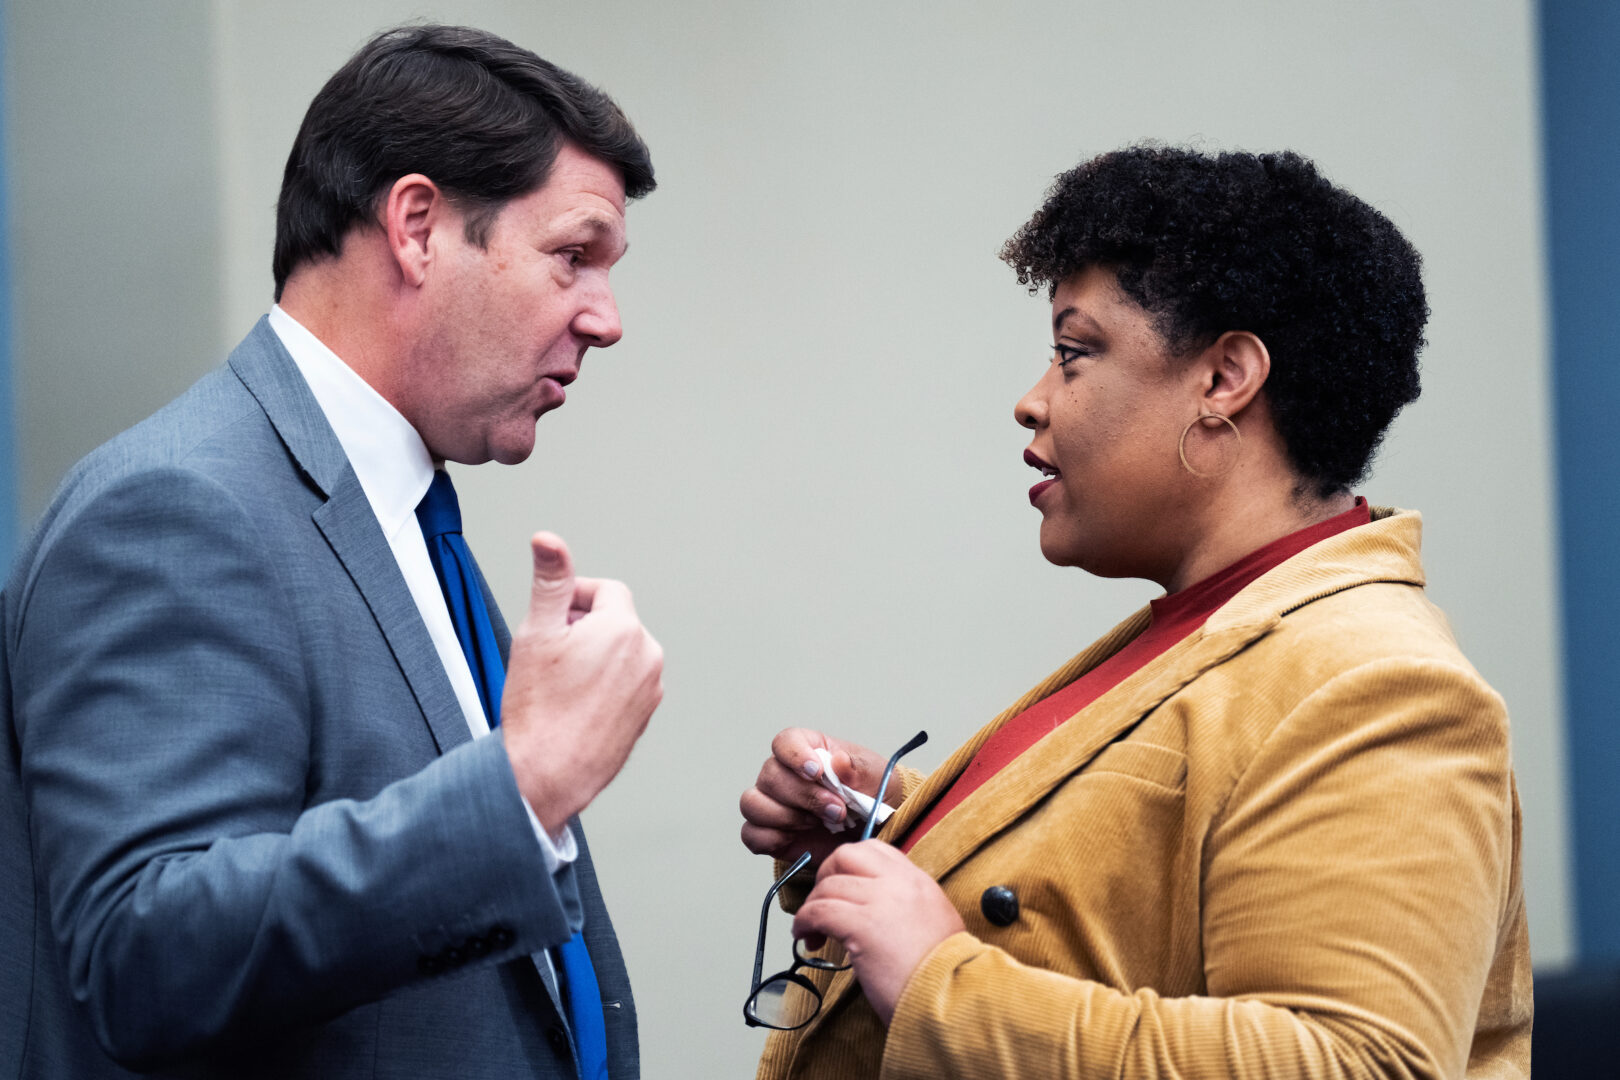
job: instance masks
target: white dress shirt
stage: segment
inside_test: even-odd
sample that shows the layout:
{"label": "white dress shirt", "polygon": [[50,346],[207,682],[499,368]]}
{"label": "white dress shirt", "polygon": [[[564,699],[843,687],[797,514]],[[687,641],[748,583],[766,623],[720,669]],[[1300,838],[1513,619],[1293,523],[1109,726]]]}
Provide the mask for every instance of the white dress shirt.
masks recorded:
{"label": "white dress shirt", "polygon": [[[387,541],[446,672],[473,738],[487,737],[491,733],[470,667],[457,636],[415,512],[433,480],[435,464],[423,440],[404,416],[307,329],[277,305],[270,312],[268,322],[293,359],[344,450]],[[577,842],[566,824],[555,837],[548,835],[526,801],[521,800],[534,828],[547,870],[553,873],[577,859]]]}

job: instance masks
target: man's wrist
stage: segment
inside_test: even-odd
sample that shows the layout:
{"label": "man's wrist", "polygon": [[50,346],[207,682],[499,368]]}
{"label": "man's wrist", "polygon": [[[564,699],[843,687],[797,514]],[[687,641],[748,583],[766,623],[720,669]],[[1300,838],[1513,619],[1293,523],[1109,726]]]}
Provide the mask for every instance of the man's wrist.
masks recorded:
{"label": "man's wrist", "polygon": [[559,797],[563,793],[556,790],[548,775],[533,765],[525,755],[514,752],[509,730],[503,725],[500,730],[517,787],[526,809],[546,835],[554,837],[566,831],[568,821],[582,808],[571,805]]}
{"label": "man's wrist", "polygon": [[553,875],[570,865],[578,858],[578,845],[571,828],[566,824],[556,831],[548,830],[527,800],[520,795],[520,800],[536,836],[547,871]]}

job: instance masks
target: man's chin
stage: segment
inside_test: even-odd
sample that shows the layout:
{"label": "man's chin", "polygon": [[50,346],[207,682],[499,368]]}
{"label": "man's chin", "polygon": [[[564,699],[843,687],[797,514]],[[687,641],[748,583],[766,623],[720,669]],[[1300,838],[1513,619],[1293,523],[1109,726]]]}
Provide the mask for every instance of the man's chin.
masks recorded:
{"label": "man's chin", "polygon": [[436,462],[448,461],[463,465],[474,466],[493,462],[505,465],[515,465],[524,462],[532,455],[535,444],[532,438],[527,443],[509,444],[498,444],[480,447],[450,448],[442,454],[434,452]]}
{"label": "man's chin", "polygon": [[[499,464],[508,465],[520,464],[528,459],[532,454],[536,444],[535,429],[532,424],[520,432],[515,432],[510,440],[495,440],[486,459],[492,460]],[[538,416],[534,422],[538,424]]]}

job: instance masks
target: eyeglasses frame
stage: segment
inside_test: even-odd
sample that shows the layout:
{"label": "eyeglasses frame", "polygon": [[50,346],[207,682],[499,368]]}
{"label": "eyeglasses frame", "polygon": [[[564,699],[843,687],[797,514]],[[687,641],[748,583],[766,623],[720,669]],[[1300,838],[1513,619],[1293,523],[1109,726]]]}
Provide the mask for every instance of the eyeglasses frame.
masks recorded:
{"label": "eyeglasses frame", "polygon": [[[743,1007],[745,1023],[751,1027],[766,1027],[775,1030],[796,1030],[809,1024],[819,1013],[823,1000],[821,991],[806,977],[797,973],[801,967],[833,972],[845,970],[852,965],[801,954],[801,939],[795,937],[793,947],[794,962],[790,968],[762,980],[767,920],[773,903],[780,889],[812,860],[812,853],[805,850],[769,889],[762,906],[752,977],[752,987]],[[801,1023],[788,1027],[781,1027],[756,1018],[754,1006],[759,993],[765,986],[782,980],[798,986],[813,995],[817,1005]],[[890,780],[900,758],[927,741],[927,731],[919,732],[889,758],[879,784],[878,791],[858,842],[864,842],[872,837]]]}

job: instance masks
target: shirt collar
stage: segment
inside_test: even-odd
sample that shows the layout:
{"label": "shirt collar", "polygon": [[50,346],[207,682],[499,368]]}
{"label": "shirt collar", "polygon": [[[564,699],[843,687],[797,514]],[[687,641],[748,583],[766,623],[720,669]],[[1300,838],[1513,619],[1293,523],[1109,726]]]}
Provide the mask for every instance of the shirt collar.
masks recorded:
{"label": "shirt collar", "polygon": [[341,444],[386,537],[392,538],[410,518],[432,482],[434,463],[426,445],[407,419],[328,347],[277,304],[268,315],[269,324],[288,351]]}

